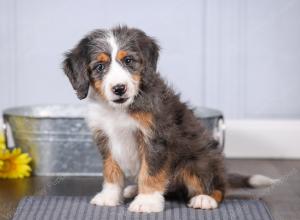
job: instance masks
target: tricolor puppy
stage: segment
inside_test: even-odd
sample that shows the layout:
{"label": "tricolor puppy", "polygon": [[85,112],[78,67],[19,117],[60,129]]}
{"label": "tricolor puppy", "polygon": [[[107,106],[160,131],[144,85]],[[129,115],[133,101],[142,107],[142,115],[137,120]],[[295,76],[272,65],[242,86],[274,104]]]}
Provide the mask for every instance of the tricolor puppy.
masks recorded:
{"label": "tricolor puppy", "polygon": [[[216,208],[224,197],[226,186],[258,186],[271,184],[273,180],[257,175],[248,177],[237,175],[226,175],[224,167],[224,159],[222,154],[218,149],[218,143],[208,136],[190,108],[184,103],[180,101],[179,97],[161,78],[156,69],[159,52],[159,47],[154,39],[146,35],[143,31],[125,26],[106,30],[102,29],[96,30],[84,37],[74,49],[67,53],[63,65],[64,70],[77,94],[79,100],[88,97],[89,109],[87,116],[87,120],[103,158],[103,169],[104,178],[103,189],[91,200],[92,204],[103,206],[115,206],[120,204],[124,197],[135,197],[128,209],[134,212],[161,212],[164,208],[164,194],[184,188],[189,201],[188,206],[193,208],[208,209]],[[124,186],[125,176],[136,176],[136,185]]]}

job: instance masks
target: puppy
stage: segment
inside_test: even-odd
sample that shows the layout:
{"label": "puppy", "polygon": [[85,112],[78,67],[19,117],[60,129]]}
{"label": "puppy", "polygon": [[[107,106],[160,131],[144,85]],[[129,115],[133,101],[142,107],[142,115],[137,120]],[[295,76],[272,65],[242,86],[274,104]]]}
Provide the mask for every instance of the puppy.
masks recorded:
{"label": "puppy", "polygon": [[[162,79],[157,71],[157,62],[159,55],[159,47],[154,39],[146,35],[143,31],[125,26],[107,30],[101,29],[93,31],[81,40],[76,47],[66,54],[63,64],[64,71],[76,92],[79,99],[89,98],[87,120],[103,159],[103,171],[104,181],[102,191],[91,200],[92,204],[103,206],[116,206],[120,204],[124,197],[131,198],[135,197],[128,209],[133,212],[161,212],[164,208],[164,194],[184,188],[187,192],[188,206],[193,208],[208,209],[215,209],[223,199],[227,185],[236,187],[270,185],[273,180],[262,176],[252,176],[226,175],[224,167],[224,158],[218,147],[218,143],[207,135],[204,129],[196,118],[193,112],[185,103],[181,102],[179,97]],[[124,181],[126,176],[135,176],[137,185],[131,185],[124,188]]]}

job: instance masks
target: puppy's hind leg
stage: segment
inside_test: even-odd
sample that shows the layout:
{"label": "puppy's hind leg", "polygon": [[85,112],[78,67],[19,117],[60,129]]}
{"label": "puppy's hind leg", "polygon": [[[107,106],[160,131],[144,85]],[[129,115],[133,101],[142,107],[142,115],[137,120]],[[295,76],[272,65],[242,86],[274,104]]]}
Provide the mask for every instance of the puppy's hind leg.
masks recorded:
{"label": "puppy's hind leg", "polygon": [[200,177],[196,174],[186,169],[182,171],[180,176],[181,180],[186,187],[188,191],[188,196],[190,200],[189,201],[188,206],[192,208],[207,209],[214,209],[218,207],[218,203],[222,202],[223,197],[223,193],[219,190],[215,190],[211,192],[213,193],[208,193],[203,184]]}
{"label": "puppy's hind leg", "polygon": [[223,196],[221,192],[222,191],[216,190],[210,195],[200,194],[193,196],[190,200],[188,204],[188,206],[192,208],[209,209],[214,209],[218,207],[218,205],[222,199],[221,199]]}

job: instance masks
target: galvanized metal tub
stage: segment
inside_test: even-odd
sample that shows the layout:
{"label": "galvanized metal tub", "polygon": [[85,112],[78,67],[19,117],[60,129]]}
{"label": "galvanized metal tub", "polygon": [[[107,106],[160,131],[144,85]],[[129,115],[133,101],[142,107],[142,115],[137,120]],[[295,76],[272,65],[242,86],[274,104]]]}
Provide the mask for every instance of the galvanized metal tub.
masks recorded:
{"label": "galvanized metal tub", "polygon": [[[23,151],[28,152],[33,159],[32,165],[33,167],[33,174],[38,175],[80,175],[84,176],[97,175],[101,175],[102,167],[101,157],[95,145],[92,140],[92,137],[83,117],[86,107],[82,105],[39,105],[35,106],[19,107],[6,109],[3,113],[4,125],[8,142],[8,146],[12,147],[16,146],[21,147]],[[222,114],[220,111],[202,107],[196,109],[195,113],[199,119],[207,129],[208,133],[219,141],[221,151],[224,146],[224,136],[225,128]]]}

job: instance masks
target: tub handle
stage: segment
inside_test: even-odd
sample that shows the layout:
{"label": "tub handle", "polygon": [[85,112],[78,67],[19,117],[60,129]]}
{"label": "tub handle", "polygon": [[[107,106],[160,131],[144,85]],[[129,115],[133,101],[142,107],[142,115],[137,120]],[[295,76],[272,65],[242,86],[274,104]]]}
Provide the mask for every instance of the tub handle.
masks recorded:
{"label": "tub handle", "polygon": [[225,124],[224,119],[223,117],[219,117],[217,121],[216,120],[216,125],[214,130],[213,135],[216,141],[217,140],[219,142],[220,150],[222,151],[224,150],[225,140],[225,131],[226,127]]}
{"label": "tub handle", "polygon": [[12,135],[11,128],[8,122],[5,118],[4,116],[3,118],[3,123],[4,139],[6,148],[10,149],[14,148],[14,145]]}

